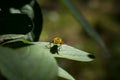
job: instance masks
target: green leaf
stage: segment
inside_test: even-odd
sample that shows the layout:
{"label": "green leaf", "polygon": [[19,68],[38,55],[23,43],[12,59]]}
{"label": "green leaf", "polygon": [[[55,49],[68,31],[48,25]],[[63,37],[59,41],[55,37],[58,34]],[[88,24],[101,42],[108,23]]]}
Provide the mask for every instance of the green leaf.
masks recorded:
{"label": "green leaf", "polygon": [[63,69],[59,67],[58,70],[59,68],[58,72],[58,76],[67,80],[75,80],[70,74]]}
{"label": "green leaf", "polygon": [[50,52],[51,48],[49,42],[30,42],[24,39],[20,39],[11,40],[4,42],[0,44],[0,69],[3,75],[7,77],[10,80],[56,80],[56,76],[58,75],[60,77],[70,80],[75,80],[71,75],[64,70],[60,68],[58,70],[58,67],[54,58],[55,57],[59,58],[63,58],[78,61],[84,61],[86,62],[91,61],[95,58],[94,55],[91,54],[84,51],[82,51],[73,47],[69,46],[65,44],[63,44],[60,46],[58,46],[58,54],[53,54]]}
{"label": "green leaf", "polygon": [[50,53],[43,48],[44,47],[36,44],[34,45],[32,45],[25,47],[15,49],[7,47],[2,47],[1,45],[0,50],[0,70],[2,74],[10,80],[56,80],[57,75],[58,71],[58,67],[56,61]]}
{"label": "green leaf", "polygon": [[59,55],[55,54],[53,55],[56,57],[60,58],[64,58],[78,61],[82,61],[86,62],[91,61],[95,58],[95,56],[91,54],[81,50],[75,48],[64,44],[64,45],[61,46],[61,50],[59,51]]}
{"label": "green leaf", "polygon": [[[75,48],[67,45],[66,44],[62,44],[59,48],[61,49],[58,51],[58,55],[57,53],[55,54],[53,54],[53,56],[59,58],[63,58],[77,61],[82,61],[86,62],[94,60],[95,56],[91,54],[81,50]],[[41,45],[42,46],[46,49],[46,51],[50,52],[50,48],[46,47],[49,45],[49,42],[38,42],[37,44]],[[51,54],[52,54],[52,53],[51,52]]]}
{"label": "green leaf", "polygon": [[1,46],[8,47],[15,49],[28,46],[33,45],[32,43],[31,43],[27,40],[20,38],[16,39],[10,40],[7,41],[3,41],[2,43],[0,43]]}
{"label": "green leaf", "polygon": [[12,39],[25,38],[25,35],[19,34],[6,34],[4,35],[0,35],[0,41],[2,41]]}

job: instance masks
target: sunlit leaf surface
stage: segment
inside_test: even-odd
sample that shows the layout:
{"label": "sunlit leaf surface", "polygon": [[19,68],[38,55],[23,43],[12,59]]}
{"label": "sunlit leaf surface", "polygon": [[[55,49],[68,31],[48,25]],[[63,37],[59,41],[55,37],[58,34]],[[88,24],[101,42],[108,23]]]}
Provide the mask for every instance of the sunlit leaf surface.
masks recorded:
{"label": "sunlit leaf surface", "polygon": [[56,80],[57,72],[58,74],[57,70],[58,72],[58,67],[54,58],[49,54],[48,53],[42,46],[35,45],[31,45],[29,46],[16,49],[14,49],[6,47],[0,47],[0,70],[3,75],[10,80]]}
{"label": "sunlit leaf surface", "polygon": [[[6,76],[8,79],[13,80],[55,80],[57,75],[60,77],[71,80],[74,80],[74,78],[68,73],[64,70],[60,68],[57,70],[58,69],[58,65],[57,65],[55,60],[54,57],[61,58],[63,58],[78,61],[84,61],[86,62],[91,61],[95,58],[94,55],[91,54],[84,51],[82,51],[73,47],[69,46],[65,44],[63,44],[56,48],[58,52],[59,53],[54,53],[54,54],[50,51],[51,49],[49,42],[29,42],[23,39],[18,39],[14,40],[11,40],[1,44],[1,46],[5,46],[4,47],[0,47],[0,67],[2,74]],[[54,46],[54,45],[55,44],[51,45]],[[57,49],[58,47],[60,49]],[[54,50],[54,48],[52,49]],[[22,46],[19,46],[20,45]]]}
{"label": "sunlit leaf surface", "polygon": [[67,80],[75,80],[70,74],[63,69],[59,67],[58,74],[58,76]]}
{"label": "sunlit leaf surface", "polygon": [[[75,48],[67,45],[66,44],[62,44],[60,47],[60,51],[59,49],[58,54],[57,53],[52,55],[55,57],[62,58],[74,60],[79,61],[92,61],[95,57],[95,56],[91,54],[81,50]],[[43,46],[44,49],[47,49],[45,50],[50,52],[50,48],[46,47],[49,45],[49,42],[40,42],[36,44],[40,44],[38,45]],[[51,54],[52,54],[52,53],[51,52]]]}

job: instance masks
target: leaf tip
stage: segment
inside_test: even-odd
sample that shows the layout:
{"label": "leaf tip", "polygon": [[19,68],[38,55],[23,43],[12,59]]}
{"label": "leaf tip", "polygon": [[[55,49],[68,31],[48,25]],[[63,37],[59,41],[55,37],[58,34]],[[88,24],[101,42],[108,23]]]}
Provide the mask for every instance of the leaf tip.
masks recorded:
{"label": "leaf tip", "polygon": [[95,56],[91,54],[88,54],[88,57],[92,59],[95,59]]}

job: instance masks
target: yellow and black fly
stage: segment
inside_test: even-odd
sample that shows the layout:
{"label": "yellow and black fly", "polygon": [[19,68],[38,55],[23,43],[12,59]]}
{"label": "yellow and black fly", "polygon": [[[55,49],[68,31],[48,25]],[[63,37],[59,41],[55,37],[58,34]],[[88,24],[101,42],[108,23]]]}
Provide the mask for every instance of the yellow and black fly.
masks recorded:
{"label": "yellow and black fly", "polygon": [[60,50],[60,46],[61,46],[63,42],[62,38],[58,37],[57,37],[53,38],[53,39],[50,43],[50,52],[53,54],[58,53],[56,54],[60,54],[57,52]]}

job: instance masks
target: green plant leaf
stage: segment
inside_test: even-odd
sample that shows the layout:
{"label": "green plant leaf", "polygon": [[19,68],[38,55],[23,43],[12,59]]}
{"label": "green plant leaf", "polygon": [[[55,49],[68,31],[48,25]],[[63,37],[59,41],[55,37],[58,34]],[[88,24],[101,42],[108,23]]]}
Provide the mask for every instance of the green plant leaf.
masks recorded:
{"label": "green plant leaf", "polygon": [[[56,53],[57,54],[53,54],[53,56],[59,58],[63,58],[77,61],[82,61],[86,62],[94,60],[95,56],[91,54],[81,50],[75,48],[67,45],[66,44],[62,44],[60,47],[60,51],[59,49],[58,54]],[[46,50],[46,51],[50,52],[50,48],[46,47],[49,45],[49,42],[39,42],[36,44],[40,44],[38,45],[43,46]],[[52,53],[51,52],[51,54],[52,54]]]}
{"label": "green plant leaf", "polygon": [[75,80],[70,74],[63,69],[59,67],[58,70],[58,76],[67,80]]}
{"label": "green plant leaf", "polygon": [[[74,80],[74,78],[69,74],[65,71],[62,69],[60,67],[58,71],[58,65],[57,67],[56,60],[55,61],[54,57],[60,58],[63,58],[78,61],[82,61],[86,62],[91,61],[95,58],[92,54],[86,52],[67,45],[66,44],[62,44],[60,47],[59,45],[58,54],[52,54],[50,51],[51,47],[48,46],[50,46],[49,42],[30,42],[26,40],[20,38],[20,39],[11,40],[6,42],[4,42],[1,44],[0,45],[0,69],[3,75],[7,77],[10,80],[55,80],[57,75],[67,79]],[[18,46],[21,45],[23,46]]]}
{"label": "green plant leaf", "polygon": [[7,47],[4,47],[0,46],[0,70],[1,72],[7,79],[12,80],[56,80],[57,75],[58,71],[58,67],[56,63],[56,61],[50,53],[48,55],[48,51],[47,51],[43,48],[44,47],[36,44],[32,45],[26,47],[23,47],[15,49]]}
{"label": "green plant leaf", "polygon": [[81,50],[75,48],[64,44],[61,46],[61,48],[59,52],[59,56],[58,54],[54,54],[54,56],[60,58],[64,58],[78,61],[82,61],[86,62],[94,60],[95,56],[91,54]]}

